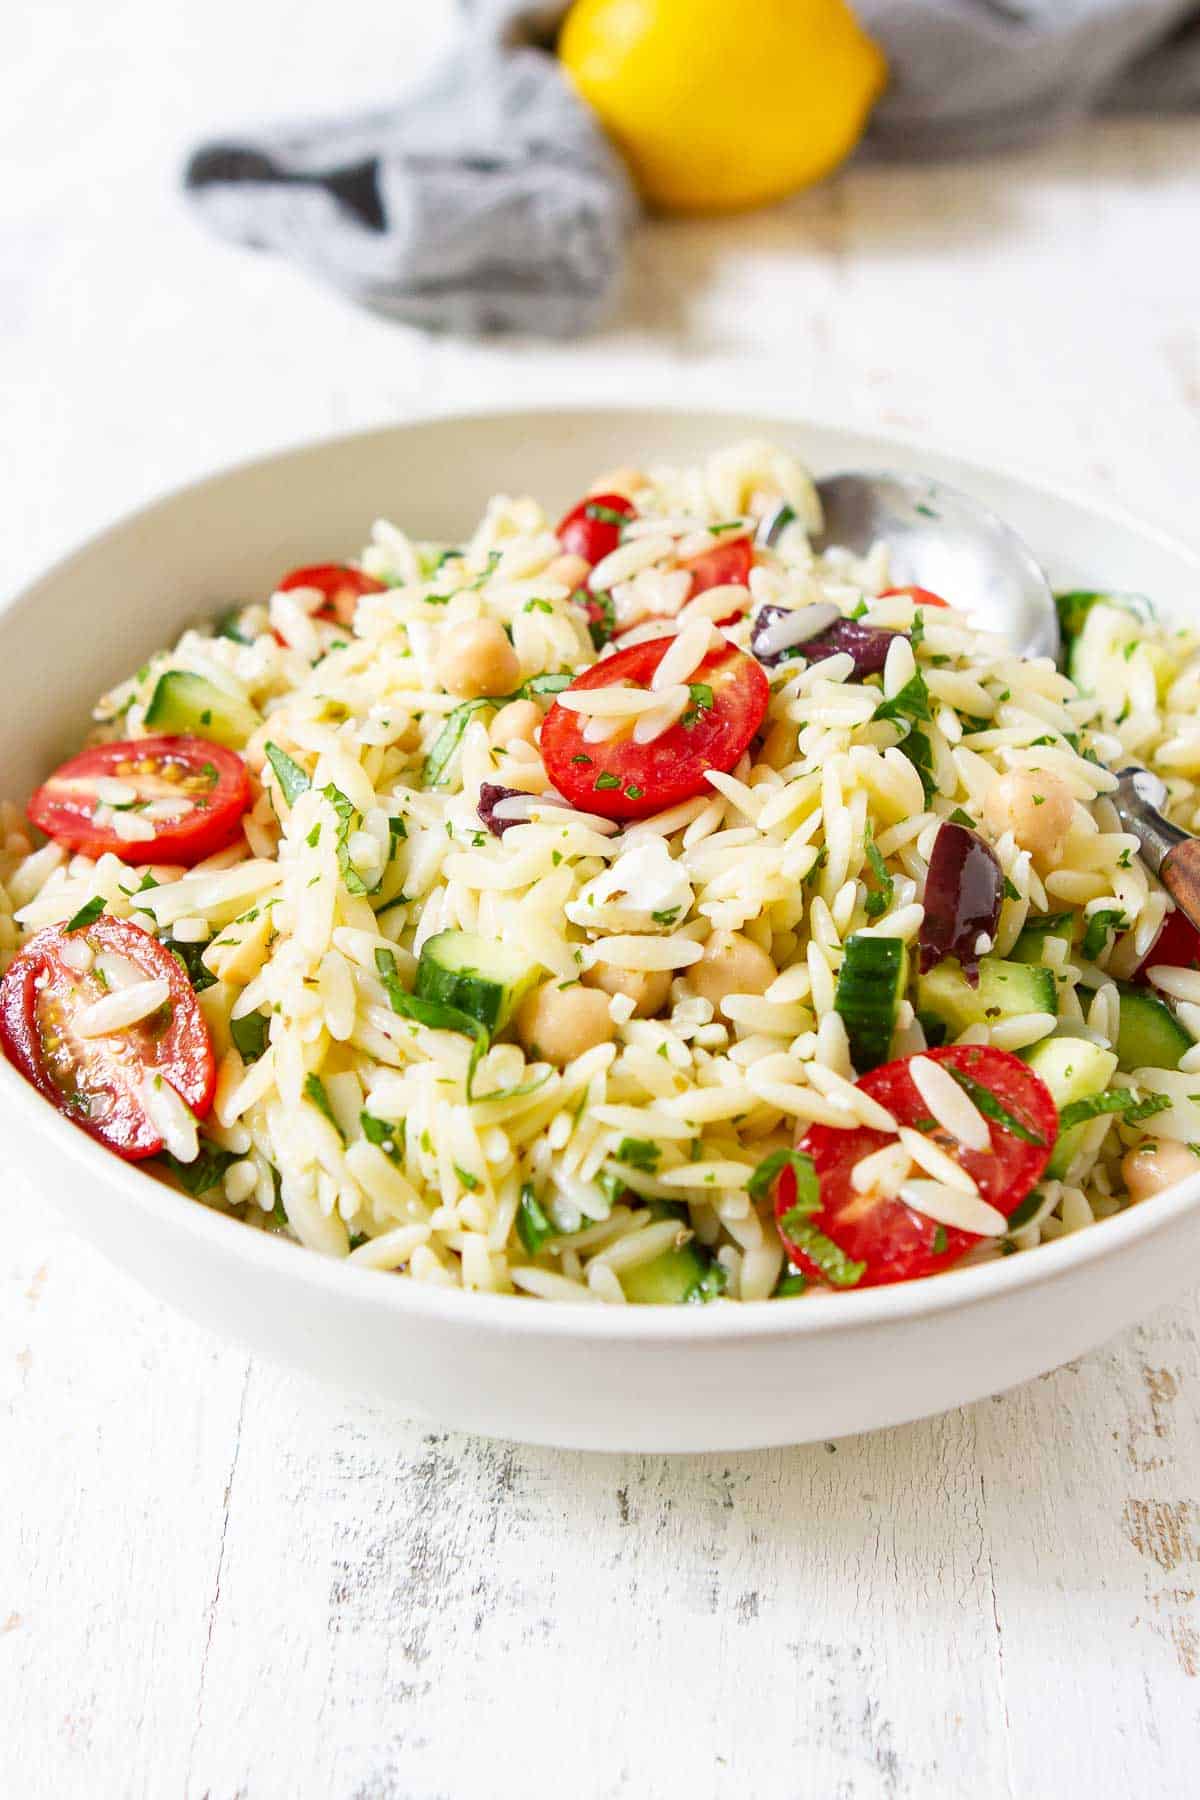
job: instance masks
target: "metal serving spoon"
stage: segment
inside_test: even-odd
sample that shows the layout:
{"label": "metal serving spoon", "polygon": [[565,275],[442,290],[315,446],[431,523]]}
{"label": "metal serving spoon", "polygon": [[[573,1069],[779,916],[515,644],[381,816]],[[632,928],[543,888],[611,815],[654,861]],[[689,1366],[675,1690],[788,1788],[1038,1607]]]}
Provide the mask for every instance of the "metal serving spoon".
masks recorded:
{"label": "metal serving spoon", "polygon": [[[841,545],[861,555],[881,540],[889,546],[890,576],[895,586],[915,585],[962,597],[975,623],[1008,639],[1022,657],[1058,657],[1062,645],[1053,594],[1043,571],[1022,539],[997,515],[959,490],[930,478],[885,471],[843,472],[816,482],[823,511],[823,530],[812,541],[818,550]],[[1142,857],[1192,924],[1200,928],[1200,840],[1172,824],[1160,810],[1168,795],[1163,782],[1147,769],[1134,765],[1118,771],[1118,787],[1110,796],[1124,829],[1136,837]],[[759,542],[772,546],[795,514],[783,506],[760,527]]]}

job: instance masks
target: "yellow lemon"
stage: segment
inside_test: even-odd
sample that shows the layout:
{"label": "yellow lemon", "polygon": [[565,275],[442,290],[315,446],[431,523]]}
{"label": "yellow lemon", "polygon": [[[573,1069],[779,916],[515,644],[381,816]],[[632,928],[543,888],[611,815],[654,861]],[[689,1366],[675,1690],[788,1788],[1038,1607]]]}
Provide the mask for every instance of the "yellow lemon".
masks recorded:
{"label": "yellow lemon", "polygon": [[697,212],[743,208],[779,198],[818,179],[838,165],[854,147],[887,77],[884,57],[842,0],[757,0],[739,5],[727,0],[574,0],[560,35],[559,56],[581,93],[626,158],[647,202],[662,209]]}

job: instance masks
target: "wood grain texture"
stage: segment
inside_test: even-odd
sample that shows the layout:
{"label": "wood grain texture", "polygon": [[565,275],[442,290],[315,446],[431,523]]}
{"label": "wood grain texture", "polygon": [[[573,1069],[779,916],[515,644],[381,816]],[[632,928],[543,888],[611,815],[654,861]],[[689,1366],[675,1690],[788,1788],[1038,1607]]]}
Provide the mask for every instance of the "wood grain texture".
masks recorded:
{"label": "wood grain texture", "polygon": [[[166,1312],[56,1225],[51,1203],[5,1177],[0,1193],[0,1791],[28,1800],[107,1796],[532,1797],[1004,1797],[1192,1796],[1200,1702],[1200,1317],[1192,1300],[1076,1365],[960,1414],[863,1439],[735,1458],[587,1457],[435,1435],[245,1357]],[[1200,131],[1193,122],[1104,124],[1031,154],[945,170],[862,167],[774,212],[729,221],[646,224],[634,240],[628,296],[608,331],[576,347],[431,341],[353,311],[290,268],[213,243],[182,210],[173,174],[190,140],[249,118],[379,100],[427,67],[450,32],[450,7],[365,0],[344,19],[311,0],[211,0],[202,10],[111,0],[104,8],[28,7],[0,24],[0,495],[0,590],[7,591],[90,530],[178,480],[290,440],[475,401],[627,398],[763,401],[932,436],[1103,494],[1197,539],[1193,488],[1200,459]]]}

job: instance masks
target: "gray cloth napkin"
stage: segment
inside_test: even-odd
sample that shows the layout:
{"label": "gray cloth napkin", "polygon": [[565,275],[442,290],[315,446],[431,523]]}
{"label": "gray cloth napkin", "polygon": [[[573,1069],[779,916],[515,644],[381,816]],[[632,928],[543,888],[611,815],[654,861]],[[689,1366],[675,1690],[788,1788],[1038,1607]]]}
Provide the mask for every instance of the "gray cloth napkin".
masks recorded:
{"label": "gray cloth napkin", "polygon": [[[625,169],[550,52],[566,4],[533,5],[516,0],[467,0],[469,25],[462,45],[423,90],[396,106],[348,119],[269,129],[197,148],[186,165],[185,188],[213,228],[228,239],[288,256],[364,305],[414,325],[469,334],[517,332],[566,337],[594,328],[610,305],[623,273],[626,237],[639,209]],[[888,55],[892,79],[872,118],[863,154],[894,159],[955,156],[992,151],[1043,137],[1097,108],[1160,111],[1200,106],[1200,13],[1194,0],[859,0],[855,10]]]}

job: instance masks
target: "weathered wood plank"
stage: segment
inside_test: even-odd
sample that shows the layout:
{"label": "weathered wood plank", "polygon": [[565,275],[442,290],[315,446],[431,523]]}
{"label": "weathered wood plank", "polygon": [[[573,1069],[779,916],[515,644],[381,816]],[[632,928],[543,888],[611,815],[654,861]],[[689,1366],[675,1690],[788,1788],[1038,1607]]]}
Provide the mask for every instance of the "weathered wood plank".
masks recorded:
{"label": "weathered wood plank", "polygon": [[[783,1793],[920,1795],[980,1784],[1003,1739],[992,1601],[970,1416],[960,1415],[868,1440],[732,1459],[573,1456],[432,1434],[345,1411],[262,1367],[253,1374],[225,1541],[221,1603],[208,1656],[189,1794],[252,1792],[265,1767],[252,1735],[256,1717],[291,1718],[269,1758],[279,1791],[474,1796],[562,1792],[637,1795]],[[497,1744],[520,1745],[497,1761]]]}
{"label": "weathered wood plank", "polygon": [[0,1788],[28,1800],[114,1793],[155,1796],[181,1792],[196,1716],[196,1704],[215,1597],[227,1487],[247,1370],[244,1356],[165,1314],[77,1240],[28,1218],[30,1197],[7,1191],[0,1203],[0,1714],[4,1772]]}

